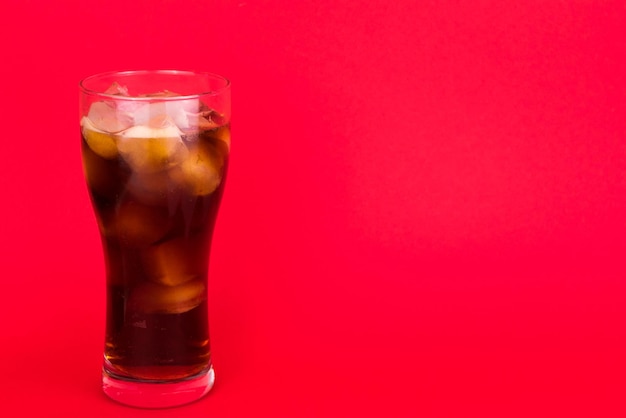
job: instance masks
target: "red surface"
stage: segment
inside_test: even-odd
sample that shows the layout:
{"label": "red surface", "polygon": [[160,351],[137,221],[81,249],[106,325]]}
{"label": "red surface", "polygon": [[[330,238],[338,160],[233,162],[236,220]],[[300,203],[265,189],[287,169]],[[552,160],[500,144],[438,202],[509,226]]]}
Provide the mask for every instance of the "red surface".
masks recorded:
{"label": "red surface", "polygon": [[[127,1],[51,2],[33,1],[7,3],[0,28],[3,90],[0,228],[3,281],[1,297],[0,406],[27,416],[290,417],[621,417],[626,416],[626,262],[626,121],[626,8],[619,1],[345,1]],[[100,246],[79,164],[77,80],[96,72],[136,68],[204,69],[227,75],[233,82],[233,152],[226,191],[214,240],[210,285],[211,332],[217,382],[207,399],[178,409],[151,412],[119,406],[107,400],[99,388],[104,319],[104,282]]]}

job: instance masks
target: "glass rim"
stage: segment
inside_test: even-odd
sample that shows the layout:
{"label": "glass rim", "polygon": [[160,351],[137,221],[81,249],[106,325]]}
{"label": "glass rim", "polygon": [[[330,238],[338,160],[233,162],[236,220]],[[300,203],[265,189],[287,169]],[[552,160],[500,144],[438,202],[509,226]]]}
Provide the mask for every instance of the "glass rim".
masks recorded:
{"label": "glass rim", "polygon": [[[87,95],[97,96],[107,98],[114,100],[143,101],[173,101],[186,100],[208,96],[217,96],[228,90],[231,83],[229,79],[216,73],[201,71],[168,69],[170,70],[134,70],[112,71],[97,73],[86,77],[79,81],[79,87],[81,92]],[[157,97],[124,96],[101,92],[88,88],[85,84],[90,81],[99,78],[117,75],[121,76],[138,75],[145,74],[182,75],[193,76],[204,76],[223,81],[224,85],[219,88],[196,93],[177,96]]]}

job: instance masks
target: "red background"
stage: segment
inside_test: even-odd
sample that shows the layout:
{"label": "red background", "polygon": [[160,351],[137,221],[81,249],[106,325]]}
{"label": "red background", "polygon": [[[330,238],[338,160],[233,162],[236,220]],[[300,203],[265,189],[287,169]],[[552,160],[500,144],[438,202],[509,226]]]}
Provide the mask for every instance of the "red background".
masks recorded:
{"label": "red background", "polygon": [[[4,1],[0,31],[2,64],[2,162],[0,170],[1,301],[0,397],[2,408],[31,416],[190,417],[385,417],[626,417],[626,276],[626,150],[625,139],[626,9],[622,1],[280,1],[276,0],[192,1]],[[78,132],[78,80],[100,71],[142,68],[203,69],[229,76],[233,87],[233,148],[229,177],[214,239],[210,286],[211,335],[217,382],[209,397],[193,405],[162,411],[137,410],[112,403],[99,391],[104,319],[104,281],[99,239],[82,177]]]}

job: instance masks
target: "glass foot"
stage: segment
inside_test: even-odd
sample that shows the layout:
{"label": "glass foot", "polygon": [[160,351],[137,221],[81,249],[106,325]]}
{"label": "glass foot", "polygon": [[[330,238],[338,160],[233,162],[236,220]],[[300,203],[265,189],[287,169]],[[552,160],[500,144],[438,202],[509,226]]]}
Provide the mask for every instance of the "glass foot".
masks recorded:
{"label": "glass foot", "polygon": [[213,386],[215,377],[213,367],[189,379],[172,382],[152,382],[138,381],[118,378],[110,374],[105,369],[103,373],[102,386],[105,394],[112,399],[120,403],[131,406],[143,408],[165,408],[183,405],[198,400],[207,394]]}

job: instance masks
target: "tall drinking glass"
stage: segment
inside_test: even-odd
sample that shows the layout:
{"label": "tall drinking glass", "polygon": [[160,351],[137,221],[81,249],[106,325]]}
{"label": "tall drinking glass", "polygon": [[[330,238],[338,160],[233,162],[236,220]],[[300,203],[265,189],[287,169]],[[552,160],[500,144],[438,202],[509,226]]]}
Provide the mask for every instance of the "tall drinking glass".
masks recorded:
{"label": "tall drinking glass", "polygon": [[208,262],[213,230],[225,183],[230,146],[230,82],[214,74],[177,71],[131,71],[100,74],[86,78],[80,84],[80,115],[82,160],[86,179],[102,242],[106,271],[106,324],[102,388],[109,397],[124,404],[152,408],[180,405],[200,398],[210,390],[214,381],[208,326],[207,292]]}

